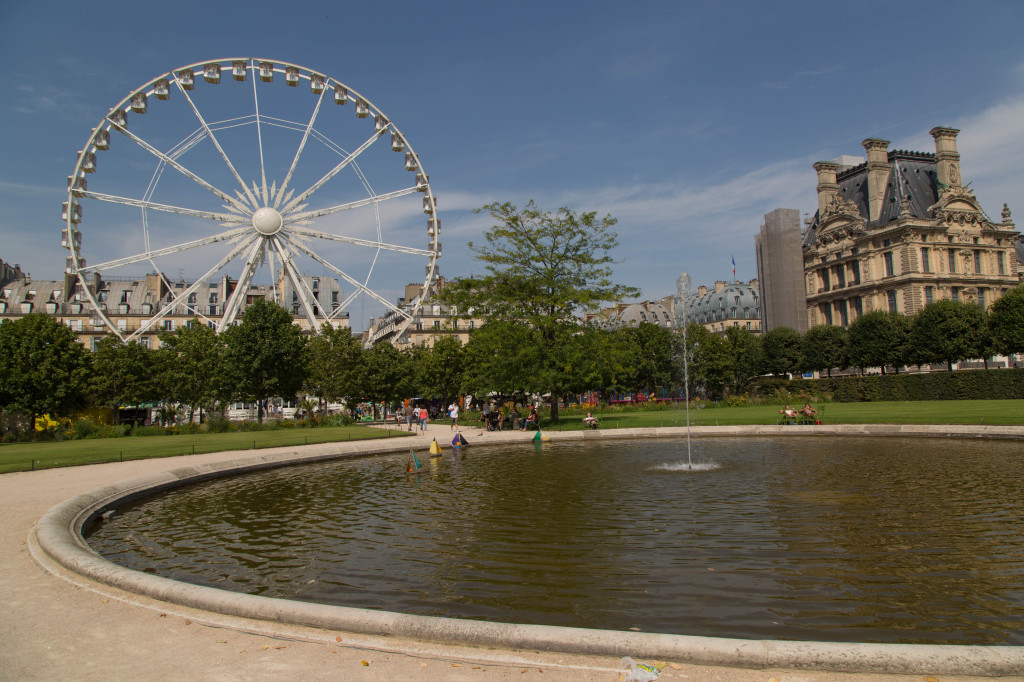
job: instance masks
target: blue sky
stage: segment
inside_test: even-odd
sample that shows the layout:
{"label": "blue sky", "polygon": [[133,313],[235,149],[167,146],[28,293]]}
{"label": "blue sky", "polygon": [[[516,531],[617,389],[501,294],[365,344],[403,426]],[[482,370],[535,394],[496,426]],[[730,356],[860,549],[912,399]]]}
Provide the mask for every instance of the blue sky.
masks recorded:
{"label": "blue sky", "polygon": [[[810,2],[404,2],[174,3],[137,3],[114,10],[88,2],[0,3],[1,121],[5,139],[0,166],[0,257],[40,278],[57,278],[63,270],[59,210],[76,154],[106,112],[133,89],[176,67],[208,59],[248,57],[279,59],[320,71],[363,93],[404,132],[429,173],[443,223],[441,272],[449,278],[480,271],[465,243],[480,238],[489,221],[471,210],[494,200],[596,211],[617,217],[620,242],[616,277],[654,299],[674,292],[675,278],[685,269],[696,285],[731,278],[734,256],[739,280],[756,276],[753,241],[764,213],[784,206],[812,214],[816,208],[814,161],[863,153],[862,139],[882,136],[893,148],[935,151],[928,130],[937,125],[958,127],[963,174],[990,215],[998,219],[1003,202],[1024,217],[1024,42],[1024,2],[882,2],[832,3]],[[118,234],[84,221],[84,253],[95,262],[118,253]],[[390,300],[423,275],[397,269],[380,289]]]}

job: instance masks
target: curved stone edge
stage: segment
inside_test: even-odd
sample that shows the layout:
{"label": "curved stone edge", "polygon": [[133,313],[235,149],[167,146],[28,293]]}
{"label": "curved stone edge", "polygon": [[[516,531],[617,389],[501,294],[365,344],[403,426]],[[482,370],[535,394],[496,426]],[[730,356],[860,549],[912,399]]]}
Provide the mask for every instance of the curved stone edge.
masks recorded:
{"label": "curved stone edge", "polygon": [[[175,604],[235,617],[380,636],[398,636],[440,643],[548,651],[588,655],[651,657],[704,665],[763,669],[772,668],[864,673],[1002,676],[1024,674],[1024,647],[990,646],[885,644],[736,639],[462,620],[300,602],[243,594],[184,583],[123,568],[103,558],[84,541],[81,531],[103,513],[128,501],[163,490],[213,478],[296,464],[405,451],[412,444],[408,441],[363,441],[274,451],[221,463],[183,467],[98,488],[71,498],[51,508],[34,527],[35,544],[61,567],[105,585]],[[691,436],[806,435],[842,435],[1024,438],[1024,427],[938,426],[823,426],[756,426],[692,427]],[[578,432],[545,432],[555,440],[685,436],[685,427],[640,429],[612,429]],[[491,443],[528,442],[533,436],[514,433],[487,440]]]}

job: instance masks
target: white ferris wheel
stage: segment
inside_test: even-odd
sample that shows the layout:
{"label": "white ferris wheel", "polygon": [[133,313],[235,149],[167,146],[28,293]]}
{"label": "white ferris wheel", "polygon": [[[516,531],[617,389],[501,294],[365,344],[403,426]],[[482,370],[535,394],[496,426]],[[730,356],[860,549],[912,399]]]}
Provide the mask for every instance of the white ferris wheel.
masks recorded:
{"label": "white ferris wheel", "polygon": [[[80,282],[79,292],[92,306],[95,321],[126,341],[163,329],[163,320],[172,314],[196,315],[222,332],[259,290],[309,323],[310,329],[341,322],[352,310],[384,315],[391,338],[398,339],[414,319],[438,275],[440,223],[428,176],[405,135],[367,98],[334,78],[298,65],[256,58],[233,58],[190,64],[155,77],[118,102],[92,131],[68,179],[68,197],[62,208],[68,279]],[[132,330],[111,321],[118,303],[104,298],[103,282],[141,280],[156,274],[160,283],[158,299],[144,307],[142,321]],[[398,304],[408,284],[421,282],[417,296]],[[322,277],[341,286],[319,287]]]}

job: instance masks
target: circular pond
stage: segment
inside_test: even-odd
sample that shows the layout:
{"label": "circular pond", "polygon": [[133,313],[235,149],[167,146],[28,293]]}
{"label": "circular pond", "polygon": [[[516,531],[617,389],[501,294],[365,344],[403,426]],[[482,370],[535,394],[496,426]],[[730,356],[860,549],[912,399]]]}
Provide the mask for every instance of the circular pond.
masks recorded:
{"label": "circular pond", "polygon": [[1019,442],[803,436],[799,438],[708,438],[695,441],[689,468],[685,439],[547,443],[479,447],[433,459],[418,453],[423,473],[405,474],[408,454],[298,466],[194,484],[119,509],[87,536],[91,546],[114,563],[181,581],[264,596],[417,614],[524,623],[742,638],[964,644],[1024,644],[1024,449]]}

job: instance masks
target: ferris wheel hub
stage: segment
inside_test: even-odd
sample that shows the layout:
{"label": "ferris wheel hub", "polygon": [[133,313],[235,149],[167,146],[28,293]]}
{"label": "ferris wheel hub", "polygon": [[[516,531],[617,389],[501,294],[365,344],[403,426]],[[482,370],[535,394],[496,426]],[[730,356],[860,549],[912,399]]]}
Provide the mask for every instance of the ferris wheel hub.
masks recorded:
{"label": "ferris wheel hub", "polygon": [[275,209],[271,207],[261,207],[252,215],[252,223],[257,232],[267,236],[273,235],[280,231],[283,224],[283,220],[281,214]]}

